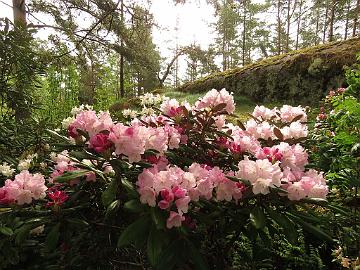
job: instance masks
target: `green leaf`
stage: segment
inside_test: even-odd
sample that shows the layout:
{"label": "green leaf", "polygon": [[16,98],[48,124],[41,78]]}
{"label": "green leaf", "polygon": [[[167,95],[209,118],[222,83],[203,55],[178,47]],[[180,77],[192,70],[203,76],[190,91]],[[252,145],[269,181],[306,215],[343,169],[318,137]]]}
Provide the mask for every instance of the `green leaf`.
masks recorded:
{"label": "green leaf", "polygon": [[67,222],[75,226],[76,227],[80,227],[80,228],[84,227],[89,226],[89,223],[82,219],[78,218],[69,218],[68,217]]}
{"label": "green leaf", "polygon": [[105,219],[107,219],[112,216],[114,215],[114,214],[119,208],[121,204],[121,201],[120,200],[116,200],[112,202],[107,208],[105,215]]}
{"label": "green leaf", "polygon": [[141,217],[133,223],[128,226],[121,234],[118,240],[117,245],[119,247],[123,247],[132,243],[138,246],[139,246],[143,243],[144,243],[147,238],[150,227],[150,217],[147,215]]}
{"label": "green leaf", "polygon": [[164,229],[166,224],[166,220],[168,216],[168,212],[163,211],[156,207],[153,207],[150,209],[151,217],[154,223],[158,229]]}
{"label": "green leaf", "polygon": [[244,185],[248,187],[251,186],[251,182],[249,180],[241,179],[236,177],[230,176],[226,176],[227,178],[235,182],[240,182],[244,184]]}
{"label": "green leaf", "polygon": [[103,205],[106,207],[108,207],[116,198],[118,186],[118,182],[116,178],[114,178],[107,187],[102,193],[101,197]]}
{"label": "green leaf", "polygon": [[266,210],[272,220],[273,219],[282,229],[283,227],[283,232],[285,236],[290,243],[294,244],[296,243],[298,238],[298,234],[294,224],[284,215],[269,208],[266,208]]}
{"label": "green leaf", "polygon": [[195,267],[193,269],[201,270],[205,270],[209,269],[208,265],[199,251],[199,250],[191,241],[187,240],[186,245],[186,249],[188,256],[191,260]]}
{"label": "green leaf", "polygon": [[304,230],[310,233],[316,237],[321,240],[324,240],[329,242],[333,242],[333,240],[331,236],[326,233],[318,227],[306,222],[302,219],[295,216],[294,215],[294,219],[302,226]]}
{"label": "green leaf", "polygon": [[92,171],[88,170],[77,170],[75,171],[65,172],[63,175],[56,177],[56,182],[61,183],[76,179],[77,178],[81,177],[85,175],[90,172]]}
{"label": "green leaf", "polygon": [[1,227],[0,228],[0,233],[5,234],[3,235],[9,236],[13,235],[13,230],[10,228],[3,226]]}
{"label": "green leaf", "polygon": [[18,245],[22,244],[27,236],[28,236],[31,229],[35,227],[34,226],[33,224],[28,224],[30,225],[24,225],[20,227],[20,228],[15,231],[16,235],[15,239],[15,243]]}
{"label": "green leaf", "polygon": [[60,223],[57,223],[51,230],[48,234],[45,240],[45,246],[46,250],[50,252],[54,250],[56,247],[58,243],[60,235],[59,228],[60,230]]}
{"label": "green leaf", "polygon": [[137,213],[143,212],[145,208],[145,205],[141,203],[138,199],[133,199],[126,202],[125,203],[123,208],[128,211],[130,212]]}
{"label": "green leaf", "polygon": [[130,197],[137,198],[139,197],[139,194],[138,193],[131,182],[127,180],[123,179],[122,178],[121,184],[122,182],[122,186],[123,186]]}
{"label": "green leaf", "polygon": [[265,227],[266,223],[266,218],[263,211],[260,207],[254,207],[251,212],[250,215],[250,219],[254,226],[258,229],[262,229]]}
{"label": "green leaf", "polygon": [[65,137],[66,136],[61,135],[58,133],[52,130],[46,129],[47,132],[54,136],[55,136],[60,139],[64,142],[68,143],[69,145],[70,141],[69,138]]}
{"label": "green leaf", "polygon": [[166,243],[166,235],[163,231],[159,230],[153,225],[151,228],[148,238],[147,243],[147,254],[150,264],[153,266],[157,265],[157,264],[161,257],[160,256]]}
{"label": "green leaf", "polygon": [[162,260],[159,260],[157,265],[154,268],[157,270],[170,270],[174,269],[174,268],[178,262],[182,262],[184,261],[183,254],[186,248],[185,243],[183,239],[178,239],[173,241],[163,250],[163,251],[160,256]]}

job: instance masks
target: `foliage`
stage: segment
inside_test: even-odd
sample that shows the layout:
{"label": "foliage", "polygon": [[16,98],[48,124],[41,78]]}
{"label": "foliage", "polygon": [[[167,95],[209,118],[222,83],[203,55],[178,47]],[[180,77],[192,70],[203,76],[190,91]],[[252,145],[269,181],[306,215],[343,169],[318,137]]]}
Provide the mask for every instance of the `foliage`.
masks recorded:
{"label": "foliage", "polygon": [[[269,239],[280,239],[280,245],[285,246],[303,241],[301,235],[311,235],[320,243],[333,240],[325,225],[327,221],[320,213],[326,211],[324,198],[327,188],[321,175],[313,170],[308,171],[303,167],[307,162],[307,155],[300,144],[307,132],[305,111],[300,107],[284,106],[281,110],[256,107],[251,120],[244,124],[238,121],[239,127],[221,121],[235,110],[233,98],[224,89],[220,92],[212,90],[192,107],[180,106],[176,100],[164,99],[160,106],[161,115],[143,116],[131,126],[125,123],[113,123],[108,113],[104,112],[97,114],[89,107],[82,106],[71,110],[74,116],[62,122],[69,129],[58,133],[49,131],[58,141],[51,144],[52,154],[49,149],[40,155],[27,155],[17,162],[10,165],[3,164],[1,168],[3,174],[12,175],[18,170],[14,180],[7,180],[0,190],[2,247],[2,268],[27,264],[28,269],[45,268],[75,268],[100,267],[106,269],[150,265],[156,269],[172,269],[176,267],[189,267],[193,269],[208,269],[209,265],[223,269],[237,263],[230,255],[241,252],[240,244],[252,246],[253,252],[269,250],[276,244]],[[288,256],[269,252],[249,255],[261,265],[270,267]],[[148,107],[158,98],[147,94],[140,101]],[[315,261],[320,256],[317,249],[309,249],[308,255]],[[299,179],[295,180],[290,169],[286,165],[301,171]],[[306,191],[298,185],[312,179]],[[258,170],[248,173],[249,166],[260,166]],[[288,261],[286,265],[296,267],[299,263]],[[253,131],[254,124],[261,128],[263,132]],[[287,158],[296,152],[297,161]],[[260,255],[269,254],[271,261]],[[230,251],[226,256],[223,250]]]}
{"label": "foliage", "polygon": [[34,89],[39,86],[39,75],[43,73],[44,66],[42,62],[42,57],[36,49],[36,44],[32,37],[32,33],[21,27],[16,28],[11,25],[9,20],[5,19],[0,32],[0,61],[2,70],[0,80],[0,84],[1,118],[15,116],[17,120],[28,118],[30,116],[32,108],[36,105],[35,98],[33,94]]}
{"label": "foliage", "polygon": [[359,134],[360,123],[359,98],[359,93],[360,89],[359,84],[360,66],[357,64],[347,70],[346,75],[349,86],[347,89],[342,88],[330,92],[324,100],[324,105],[320,109],[312,138],[309,143],[313,145],[312,157],[316,164],[324,170],[327,174],[329,186],[335,191],[333,195],[329,197],[331,203],[334,207],[339,209],[339,214],[332,216],[331,225],[333,230],[338,236],[340,248],[335,252],[335,256],[344,267],[358,269],[354,267],[359,263],[354,259],[352,263],[348,257],[355,258],[359,256],[360,245],[358,225],[359,227],[358,198],[359,178],[360,174],[359,153],[359,147],[360,143]]}

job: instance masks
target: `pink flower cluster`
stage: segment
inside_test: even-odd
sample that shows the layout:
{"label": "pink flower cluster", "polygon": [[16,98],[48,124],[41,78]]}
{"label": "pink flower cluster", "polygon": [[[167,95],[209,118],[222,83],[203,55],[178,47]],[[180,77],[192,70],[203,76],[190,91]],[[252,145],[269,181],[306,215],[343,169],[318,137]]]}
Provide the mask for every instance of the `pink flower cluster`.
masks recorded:
{"label": "pink flower cluster", "polygon": [[166,170],[159,170],[157,166],[144,170],[138,177],[137,184],[141,202],[152,207],[158,206],[159,208],[170,212],[167,222],[167,228],[179,227],[186,218],[182,215],[188,212],[190,201],[197,201],[201,198],[209,200],[216,194],[214,198],[219,201],[230,201],[233,199],[236,201],[240,199],[245,188],[243,184],[232,181],[227,178],[222,170],[217,167],[212,168],[208,166],[194,163],[190,166],[188,172],[176,167],[167,167]]}
{"label": "pink flower cluster", "polygon": [[208,92],[205,96],[195,103],[195,108],[196,110],[200,110],[206,108],[213,108],[218,105],[224,103],[226,104],[225,111],[230,114],[234,112],[235,110],[235,105],[233,96],[229,92],[224,89],[223,89],[219,91],[215,89],[213,89]]}
{"label": "pink flower cluster", "polygon": [[120,155],[126,155],[130,162],[137,162],[141,160],[141,155],[145,153],[146,150],[151,149],[155,150],[162,154],[168,149],[178,148],[181,140],[181,136],[175,128],[170,126],[160,127],[155,128],[142,126],[126,126],[120,123],[113,126],[109,135],[109,140],[113,142],[115,147],[115,154]]}
{"label": "pink flower cluster", "polygon": [[33,199],[37,200],[45,197],[46,195],[45,191],[47,190],[44,177],[40,174],[32,174],[25,170],[20,173],[16,175],[14,180],[9,179],[5,181],[5,185],[0,188],[0,203],[5,204],[14,202],[19,205],[30,204]]}
{"label": "pink flower cluster", "polygon": [[274,132],[274,128],[277,128],[276,123],[283,127],[279,129],[285,139],[296,139],[303,138],[307,137],[308,133],[308,129],[306,124],[303,123],[307,121],[307,116],[304,108],[300,106],[296,107],[285,105],[279,109],[275,108],[271,110],[263,106],[256,106],[252,114],[256,119],[251,119],[245,123],[246,130],[248,134],[253,136],[257,139],[278,139]]}
{"label": "pink flower cluster", "polygon": [[278,162],[273,163],[266,159],[259,159],[255,161],[251,160],[246,156],[245,159],[239,162],[238,166],[240,170],[235,174],[237,178],[244,179],[250,181],[252,188],[252,192],[255,194],[262,194],[266,195],[270,192],[269,187],[281,187],[281,179],[283,175],[280,167]]}
{"label": "pink flower cluster", "polygon": [[[127,156],[130,162],[139,162],[146,150],[151,149],[158,151],[160,155],[169,149],[179,148],[180,141],[184,139],[175,127],[162,122],[163,126],[157,128],[144,126],[140,121],[133,121],[132,125],[128,126],[121,123],[114,124],[110,116],[107,112],[103,112],[97,115],[95,111],[89,110],[85,110],[79,112],[69,126],[69,135],[75,138],[79,135],[77,130],[81,130],[89,134],[89,142],[87,143],[89,147],[99,153],[103,153],[109,149],[114,150],[116,155],[123,155]],[[57,164],[55,168],[58,174],[62,174],[66,170],[72,170],[70,161],[62,161]],[[166,101],[172,106],[177,104],[172,104],[170,100]]]}
{"label": "pink flower cluster", "polygon": [[274,109],[269,109],[264,106],[256,106],[252,114],[255,117],[264,121],[272,120],[275,121],[281,121],[284,123],[289,123],[293,121],[296,117],[300,117],[297,121],[306,122],[307,120],[307,116],[306,112],[304,108],[300,106],[295,107],[288,105],[284,105],[279,109],[275,107]]}
{"label": "pink flower cluster", "polygon": [[78,136],[77,128],[88,133],[90,137],[99,133],[104,130],[109,130],[113,126],[113,122],[108,112],[101,112],[98,114],[92,110],[85,110],[79,112],[76,116],[74,120],[70,124],[68,128],[69,135],[74,138]]}
{"label": "pink flower cluster", "polygon": [[284,177],[285,183],[282,187],[288,192],[288,198],[291,200],[300,200],[306,198],[318,198],[325,199],[329,191],[324,178],[323,177],[323,173],[320,173],[315,170],[311,169],[306,172],[294,172],[287,168],[284,172]]}

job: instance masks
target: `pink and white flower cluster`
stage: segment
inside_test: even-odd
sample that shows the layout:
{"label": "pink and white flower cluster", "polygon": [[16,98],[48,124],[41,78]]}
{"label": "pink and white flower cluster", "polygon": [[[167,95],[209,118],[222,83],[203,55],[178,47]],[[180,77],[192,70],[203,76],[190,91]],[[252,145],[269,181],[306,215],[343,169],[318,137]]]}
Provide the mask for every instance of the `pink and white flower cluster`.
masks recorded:
{"label": "pink and white flower cluster", "polygon": [[179,227],[185,219],[184,215],[188,212],[190,201],[197,201],[201,198],[209,200],[213,198],[218,201],[231,201],[233,198],[236,202],[241,198],[245,187],[243,184],[232,181],[227,178],[222,170],[217,167],[211,167],[194,163],[185,171],[178,167],[167,167],[166,170],[159,170],[157,166],[144,170],[138,177],[137,184],[141,202],[152,207],[156,206],[162,209],[170,212],[167,221],[167,228]]}
{"label": "pink and white flower cluster", "polygon": [[[300,106],[295,107],[287,105],[285,105],[279,109],[275,108],[271,110],[263,106],[256,106],[252,114],[255,119],[250,119],[245,123],[246,131],[257,139],[278,139],[274,131],[274,128],[278,128],[285,139],[298,139],[307,137],[308,133],[308,128],[306,124],[303,123],[307,121],[307,116],[304,108]],[[279,128],[276,126],[280,126]]]}
{"label": "pink and white flower cluster", "polygon": [[223,103],[226,104],[225,111],[230,114],[234,112],[235,110],[235,105],[233,95],[229,93],[226,89],[223,89],[219,91],[215,89],[213,89],[208,92],[205,96],[195,103],[195,108],[196,110],[200,110],[206,108],[213,108],[218,105]]}
{"label": "pink and white flower cluster", "polygon": [[19,205],[30,204],[34,198],[34,200],[45,198],[47,188],[45,184],[45,180],[43,176],[37,173],[33,174],[29,173],[29,171],[25,170],[15,176],[14,180],[9,179],[5,181],[5,185],[0,188],[0,203],[2,204],[15,203]]}
{"label": "pink and white flower cluster", "polygon": [[108,112],[102,112],[97,115],[95,111],[89,110],[84,110],[79,112],[74,119],[69,125],[68,132],[71,137],[75,138],[80,135],[77,130],[85,131],[89,136],[89,140],[87,143],[89,147],[99,153],[102,153],[110,149],[118,156],[125,155],[131,163],[140,161],[146,150],[152,149],[158,151],[160,155],[169,149],[178,148],[181,140],[181,135],[175,127],[166,124],[158,127],[146,127],[139,121],[134,121],[130,126],[119,123],[115,124],[112,120]]}

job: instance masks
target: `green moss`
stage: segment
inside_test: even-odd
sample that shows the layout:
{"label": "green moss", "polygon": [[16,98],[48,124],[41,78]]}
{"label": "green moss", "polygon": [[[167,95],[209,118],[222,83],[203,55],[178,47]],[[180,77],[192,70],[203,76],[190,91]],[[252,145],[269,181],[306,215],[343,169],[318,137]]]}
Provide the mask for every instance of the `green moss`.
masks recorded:
{"label": "green moss", "polygon": [[313,103],[320,99],[329,89],[340,86],[344,83],[343,66],[353,64],[356,59],[355,54],[360,51],[360,38],[356,38],[345,41],[336,42],[315,46],[268,58],[249,65],[209,75],[194,82],[185,84],[178,88],[180,91],[193,93],[206,91],[212,88],[220,89],[225,88],[237,95],[246,96],[256,102],[273,101],[289,101],[295,103]]}

